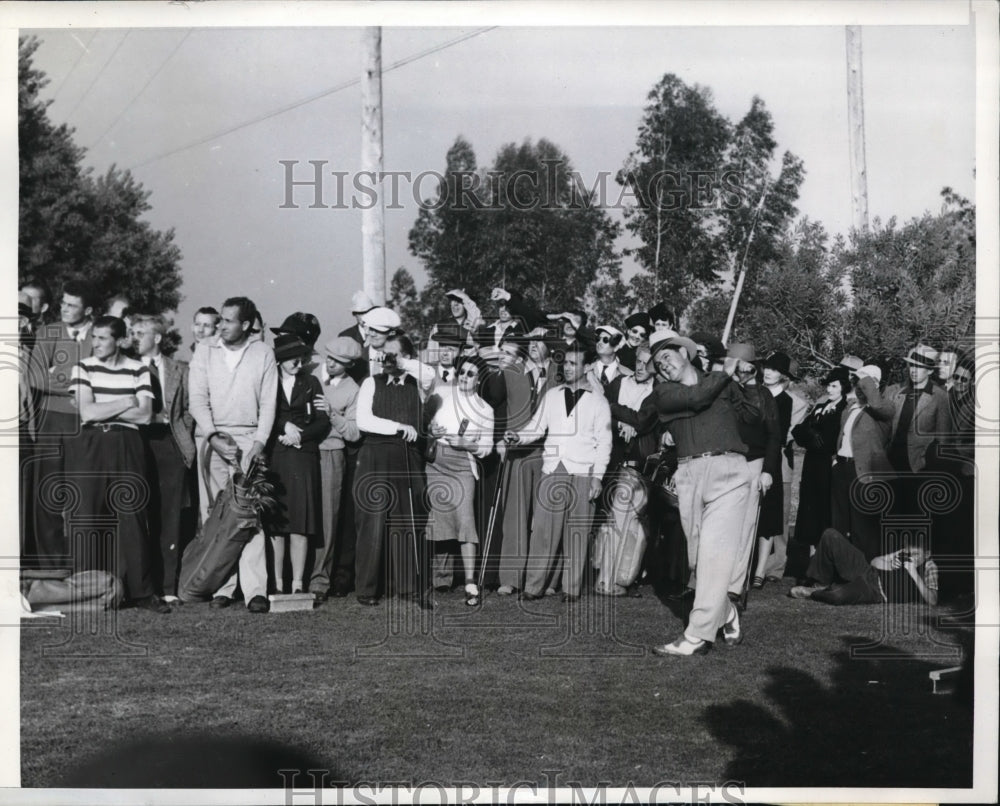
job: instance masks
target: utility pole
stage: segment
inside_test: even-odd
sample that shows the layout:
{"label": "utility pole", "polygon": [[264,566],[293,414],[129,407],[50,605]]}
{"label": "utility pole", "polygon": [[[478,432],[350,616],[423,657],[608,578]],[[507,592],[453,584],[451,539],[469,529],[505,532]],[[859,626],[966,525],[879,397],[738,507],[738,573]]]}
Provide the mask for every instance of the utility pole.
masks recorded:
{"label": "utility pole", "polygon": [[381,27],[366,27],[363,31],[362,128],[361,159],[362,170],[375,177],[373,184],[379,189],[377,201],[369,208],[362,209],[362,234],[363,286],[365,291],[376,305],[385,305],[386,294],[384,203],[382,198],[380,177],[383,173],[381,36]]}
{"label": "utility pole", "polygon": [[846,26],[848,119],[850,151],[851,186],[854,226],[857,231],[862,232],[868,230],[868,206],[865,146],[861,28],[857,26]]}

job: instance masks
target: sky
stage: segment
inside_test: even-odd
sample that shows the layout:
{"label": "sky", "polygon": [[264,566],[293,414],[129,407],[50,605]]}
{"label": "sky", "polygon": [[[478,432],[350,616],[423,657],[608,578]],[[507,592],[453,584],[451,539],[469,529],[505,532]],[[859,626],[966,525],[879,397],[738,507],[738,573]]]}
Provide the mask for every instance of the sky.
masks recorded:
{"label": "sky", "polygon": [[[362,57],[360,28],[319,28],[131,28],[22,30],[41,39],[34,63],[52,79],[42,96],[51,100],[50,117],[76,128],[76,141],[88,149],[85,163],[99,173],[112,164],[129,168],[152,194],[149,220],[158,228],[174,227],[182,254],[183,300],[176,319],[185,332],[195,309],[239,293],[254,297],[270,325],[297,309],[317,314],[326,333],[347,326],[350,294],[362,285],[360,211],[307,208],[314,196],[309,188],[294,191],[299,209],[284,209],[286,169],[280,160],[298,161],[294,179],[312,178],[309,160],[326,160],[329,172],[360,170],[360,86]],[[612,179],[634,145],[647,93],[667,72],[711,89],[718,111],[736,123],[757,94],[773,115],[778,150],[772,170],[776,176],[782,150],[802,157],[807,172],[798,205],[801,214],[822,222],[830,233],[847,233],[852,223],[846,89],[845,29],[842,25],[731,27],[385,27],[383,31],[384,168],[388,171],[442,171],[447,150],[459,134],[472,143],[481,166],[489,164],[502,144],[546,138],[559,146],[590,185],[604,172],[612,200],[620,191]],[[975,40],[972,26],[893,26],[862,27],[869,206],[871,217],[907,219],[940,208],[940,190],[947,185],[966,197],[974,197]],[[406,245],[418,209],[410,186],[400,193],[401,209],[386,211],[386,275],[405,265],[422,285],[426,275]],[[259,122],[245,123],[334,89],[331,93]],[[324,183],[325,202],[337,194],[332,175]],[[233,128],[231,132],[186,149],[191,144]],[[430,179],[420,186],[426,198],[434,187]],[[626,259],[626,276],[636,268]]]}

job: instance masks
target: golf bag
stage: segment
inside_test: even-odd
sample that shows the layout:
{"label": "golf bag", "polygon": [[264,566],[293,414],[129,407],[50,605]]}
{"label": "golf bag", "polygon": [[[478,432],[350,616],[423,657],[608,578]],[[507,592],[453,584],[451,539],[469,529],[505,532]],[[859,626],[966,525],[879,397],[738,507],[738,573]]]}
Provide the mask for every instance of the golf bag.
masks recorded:
{"label": "golf bag", "polygon": [[609,488],[609,504],[605,519],[599,528],[595,540],[593,556],[593,565],[599,572],[595,586],[596,592],[607,595],[625,595],[625,589],[635,581],[641,569],[647,541],[646,530],[642,520],[648,501],[646,482],[636,470],[630,467],[622,467]]}
{"label": "golf bag", "polygon": [[[264,479],[264,464],[255,459],[244,473],[240,471],[240,455],[238,451],[236,458],[230,465],[230,477],[226,486],[210,504],[210,513],[198,537],[189,544],[183,553],[177,596],[184,601],[203,601],[211,598],[236,569],[242,550],[261,527],[260,510],[270,499],[271,487]],[[210,489],[209,459],[212,448],[210,439],[206,439],[202,448],[201,465],[205,490]],[[221,433],[217,435],[235,445],[233,438]]]}

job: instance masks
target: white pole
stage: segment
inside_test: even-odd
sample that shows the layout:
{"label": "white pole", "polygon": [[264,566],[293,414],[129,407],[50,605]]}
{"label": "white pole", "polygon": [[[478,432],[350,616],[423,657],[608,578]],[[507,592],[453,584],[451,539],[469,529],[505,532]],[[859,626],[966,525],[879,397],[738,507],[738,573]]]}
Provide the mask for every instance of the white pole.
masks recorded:
{"label": "white pole", "polygon": [[862,35],[860,26],[847,26],[846,31],[848,116],[849,131],[852,203],[855,229],[865,232],[868,228],[868,207],[864,120],[862,55]]}
{"label": "white pole", "polygon": [[363,288],[376,305],[384,305],[386,298],[384,204],[380,188],[383,169],[381,52],[381,27],[367,27],[363,33],[362,129],[361,158],[362,170],[375,175],[373,185],[379,189],[377,202],[366,209],[362,209],[362,240]]}

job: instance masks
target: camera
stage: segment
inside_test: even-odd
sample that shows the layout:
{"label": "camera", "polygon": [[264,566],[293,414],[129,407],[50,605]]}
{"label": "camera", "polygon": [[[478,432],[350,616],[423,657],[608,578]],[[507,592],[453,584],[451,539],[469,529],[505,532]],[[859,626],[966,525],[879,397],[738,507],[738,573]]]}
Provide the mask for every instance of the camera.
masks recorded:
{"label": "camera", "polygon": [[398,356],[394,353],[386,353],[383,358],[382,364],[384,370],[394,370],[398,369]]}

